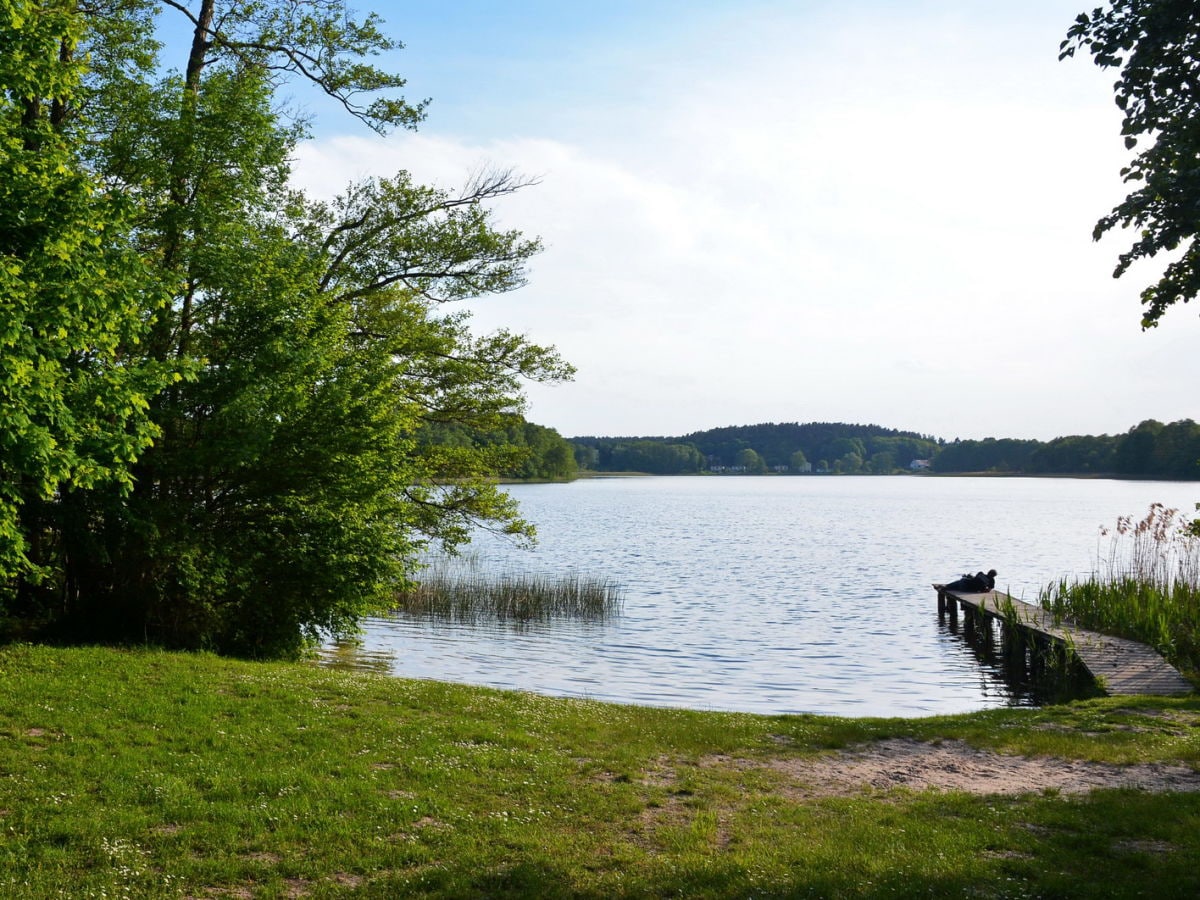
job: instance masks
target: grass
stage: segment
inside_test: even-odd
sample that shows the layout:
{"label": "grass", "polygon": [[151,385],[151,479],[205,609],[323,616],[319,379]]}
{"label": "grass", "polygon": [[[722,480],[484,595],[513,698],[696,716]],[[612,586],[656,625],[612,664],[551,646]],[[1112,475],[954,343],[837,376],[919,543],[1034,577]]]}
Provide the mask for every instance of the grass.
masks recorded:
{"label": "grass", "polygon": [[1085,628],[1137,640],[1150,645],[1181,670],[1194,675],[1200,672],[1200,538],[1177,511],[1154,503],[1144,519],[1120,518],[1114,530],[1102,529],[1095,573],[1085,579],[1061,580],[1043,589],[1038,601],[1059,620],[1070,620]]}
{"label": "grass", "polygon": [[201,655],[13,645],[0,649],[0,896],[7,898],[576,897],[1029,897],[1196,896],[1200,888],[1200,795],[1107,790],[1072,798],[1040,792],[1013,797],[908,791],[806,799],[784,791],[783,776],[756,761],[816,755],[857,742],[886,738],[959,739],[1005,752],[1113,762],[1181,761],[1200,768],[1200,699],[1099,700],[1036,710],[1004,710],[916,720],[771,717],[620,706],[286,664],[239,662]]}
{"label": "grass", "polygon": [[409,614],[465,621],[492,619],[519,623],[563,617],[602,621],[619,613],[622,601],[619,589],[607,580],[575,573],[552,576],[532,574],[491,574],[482,572],[475,560],[468,558],[439,558],[427,568],[416,586],[397,597],[397,610]]}

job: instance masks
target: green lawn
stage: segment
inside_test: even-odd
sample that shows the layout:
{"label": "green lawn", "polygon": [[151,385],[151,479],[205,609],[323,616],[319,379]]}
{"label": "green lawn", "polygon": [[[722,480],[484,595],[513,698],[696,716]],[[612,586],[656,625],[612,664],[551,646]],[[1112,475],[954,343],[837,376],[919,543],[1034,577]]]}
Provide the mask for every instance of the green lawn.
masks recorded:
{"label": "green lawn", "polygon": [[842,796],[804,795],[771,760],[805,757],[881,738],[956,739],[1004,752],[1114,762],[1180,761],[1200,769],[1200,700],[1102,700],[1040,710],[1009,710],[917,720],[858,720],[709,713],[620,706],[320,669],[310,665],[245,663],[208,656],[15,645],[0,649],[0,897],[693,897],[886,896],[1063,897],[1200,895],[1200,794],[1154,794],[1128,789],[1069,795],[1044,790],[1016,796],[895,790]]}

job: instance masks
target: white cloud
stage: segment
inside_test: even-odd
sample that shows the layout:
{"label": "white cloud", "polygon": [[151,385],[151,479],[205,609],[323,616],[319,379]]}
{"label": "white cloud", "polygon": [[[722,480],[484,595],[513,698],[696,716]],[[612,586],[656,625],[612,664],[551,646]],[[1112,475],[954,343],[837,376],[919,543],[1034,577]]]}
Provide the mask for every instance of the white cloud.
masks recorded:
{"label": "white cloud", "polygon": [[533,264],[530,288],[473,304],[480,327],[509,326],[560,348],[580,369],[574,385],[531,389],[531,417],[567,433],[680,433],[721,424],[818,419],[868,421],[950,437],[1033,436],[1124,430],[1147,416],[1171,419],[1195,415],[1190,388],[1200,370],[1193,347],[1200,330],[1191,310],[1174,311],[1157,332],[1139,334],[1137,297],[1145,272],[1114,283],[1108,276],[1122,240],[1091,244],[1091,224],[1121,196],[1116,173],[1123,159],[1106,79],[1085,66],[1054,63],[1057,31],[1036,46],[1014,25],[1001,37],[965,16],[941,16],[893,33],[867,30],[859,20],[745,22],[713,50],[658,69],[660,80],[643,91],[652,108],[611,104],[595,109],[591,133],[557,135],[527,121],[526,136],[491,142],[425,132],[384,140],[336,137],[304,146],[296,162],[296,180],[319,194],[336,191],[347,179],[408,168],[418,178],[451,185],[482,164],[515,168],[543,182],[499,205],[502,222],[542,236],[548,248]]}

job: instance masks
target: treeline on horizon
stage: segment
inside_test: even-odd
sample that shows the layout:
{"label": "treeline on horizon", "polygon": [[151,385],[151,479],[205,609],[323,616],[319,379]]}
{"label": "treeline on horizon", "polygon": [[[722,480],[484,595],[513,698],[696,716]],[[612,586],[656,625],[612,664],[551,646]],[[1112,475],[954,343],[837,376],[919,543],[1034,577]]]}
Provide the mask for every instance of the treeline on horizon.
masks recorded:
{"label": "treeline on horizon", "polygon": [[937,473],[996,473],[1040,475],[1083,475],[1200,480],[1200,426],[1190,418],[1166,424],[1148,419],[1121,435],[1073,435],[1049,440],[998,438],[948,441],[919,433],[866,425],[838,423],[768,423],[718,428],[677,437],[571,437],[579,471],[693,474],[707,471],[740,474],[780,473],[887,474],[912,470],[916,461],[928,462],[928,470]]}

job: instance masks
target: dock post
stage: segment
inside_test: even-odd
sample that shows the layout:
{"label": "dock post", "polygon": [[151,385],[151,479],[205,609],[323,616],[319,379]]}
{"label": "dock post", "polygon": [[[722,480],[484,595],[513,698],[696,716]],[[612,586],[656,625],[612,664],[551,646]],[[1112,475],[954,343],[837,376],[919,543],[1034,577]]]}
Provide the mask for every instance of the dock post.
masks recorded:
{"label": "dock post", "polygon": [[[1114,695],[1155,693],[1164,696],[1181,696],[1194,693],[1194,687],[1153,648],[1128,640],[1123,641],[1084,630],[1071,623],[1059,623],[1043,608],[994,591],[985,594],[947,590],[945,584],[933,583],[937,593],[940,624],[947,624],[950,632],[960,635],[958,615],[961,606],[964,621],[961,636],[975,649],[993,653],[998,639],[1006,676],[1041,678],[1055,674],[1061,665],[1104,678],[1104,691]],[[948,624],[943,617],[949,612]]]}
{"label": "dock post", "polygon": [[1031,651],[1030,670],[1032,676],[1040,679],[1045,677],[1050,666],[1050,657],[1053,650],[1053,642],[1048,638],[1041,635],[1035,635],[1031,642]]}
{"label": "dock post", "polygon": [[1006,679],[1019,682],[1025,680],[1026,662],[1026,651],[1024,635],[1020,629],[1007,622],[1001,622],[1001,635],[1000,658]]}

